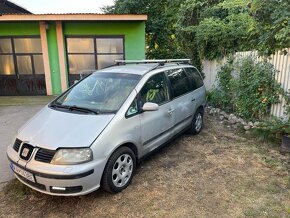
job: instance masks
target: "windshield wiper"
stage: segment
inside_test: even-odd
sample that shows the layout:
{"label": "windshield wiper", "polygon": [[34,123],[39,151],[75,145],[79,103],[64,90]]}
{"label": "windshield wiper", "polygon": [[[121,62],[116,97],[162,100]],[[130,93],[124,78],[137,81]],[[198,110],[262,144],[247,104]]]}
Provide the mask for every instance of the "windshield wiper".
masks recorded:
{"label": "windshield wiper", "polygon": [[89,113],[97,114],[101,113],[99,111],[87,108],[79,107],[74,105],[72,106],[66,106],[66,108],[68,108],[69,110],[73,110]]}
{"label": "windshield wiper", "polygon": [[56,102],[52,102],[49,106],[49,107],[58,108],[64,108],[69,109],[69,106],[63,105],[60,104]]}
{"label": "windshield wiper", "polygon": [[50,107],[57,108],[62,108],[67,109],[73,111],[71,110],[79,111],[87,113],[99,114],[100,112],[96,110],[85,108],[76,106],[76,105],[71,106],[67,105],[63,105],[55,103],[53,103],[49,105]]}

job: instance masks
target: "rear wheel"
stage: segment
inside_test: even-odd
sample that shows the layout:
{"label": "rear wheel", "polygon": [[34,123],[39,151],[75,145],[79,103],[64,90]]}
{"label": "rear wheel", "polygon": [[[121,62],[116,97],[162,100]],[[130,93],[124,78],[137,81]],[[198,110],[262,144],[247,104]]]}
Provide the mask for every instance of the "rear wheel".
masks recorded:
{"label": "rear wheel", "polygon": [[200,107],[200,109],[198,109],[194,115],[189,132],[190,133],[195,135],[196,134],[200,133],[202,129],[203,125],[203,111]]}
{"label": "rear wheel", "polygon": [[121,147],[114,152],[109,159],[106,166],[102,177],[101,186],[104,190],[109,192],[112,193],[116,193],[121,191],[127,187],[130,183],[132,179],[136,166],[136,158],[134,153],[130,148],[126,147]]}

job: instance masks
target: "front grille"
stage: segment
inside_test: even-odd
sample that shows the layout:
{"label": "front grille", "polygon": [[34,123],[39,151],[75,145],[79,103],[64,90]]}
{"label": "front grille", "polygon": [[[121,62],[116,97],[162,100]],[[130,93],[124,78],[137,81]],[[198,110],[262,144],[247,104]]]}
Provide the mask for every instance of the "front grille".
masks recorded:
{"label": "front grille", "polygon": [[53,157],[56,152],[57,151],[45,149],[40,148],[37,152],[35,158],[36,161],[44,162],[46,163],[50,163]]}
{"label": "front grille", "polygon": [[21,143],[22,143],[22,141],[18,139],[16,139],[13,146],[13,148],[17,153],[19,151]]}

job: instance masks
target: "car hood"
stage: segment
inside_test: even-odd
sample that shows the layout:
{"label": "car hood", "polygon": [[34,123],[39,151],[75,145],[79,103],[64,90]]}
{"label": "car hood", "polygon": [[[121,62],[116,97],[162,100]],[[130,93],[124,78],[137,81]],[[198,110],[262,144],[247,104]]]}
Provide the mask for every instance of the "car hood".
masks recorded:
{"label": "car hood", "polygon": [[106,126],[107,126],[114,116],[114,114],[101,114],[97,115],[93,114],[79,114],[60,111],[52,109],[47,106],[39,112],[20,129],[17,137],[21,140],[32,144],[32,145],[48,149],[54,150],[60,147],[89,147],[94,140],[96,139]]}

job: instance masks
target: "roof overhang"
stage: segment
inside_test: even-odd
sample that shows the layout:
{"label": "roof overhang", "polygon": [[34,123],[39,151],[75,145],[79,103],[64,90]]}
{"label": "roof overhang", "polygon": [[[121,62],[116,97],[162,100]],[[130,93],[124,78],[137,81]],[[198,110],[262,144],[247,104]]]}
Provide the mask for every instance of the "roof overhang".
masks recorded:
{"label": "roof overhang", "polygon": [[147,15],[140,15],[124,14],[120,15],[110,14],[3,14],[1,15],[0,16],[0,22],[3,21],[146,21],[147,19]]}

